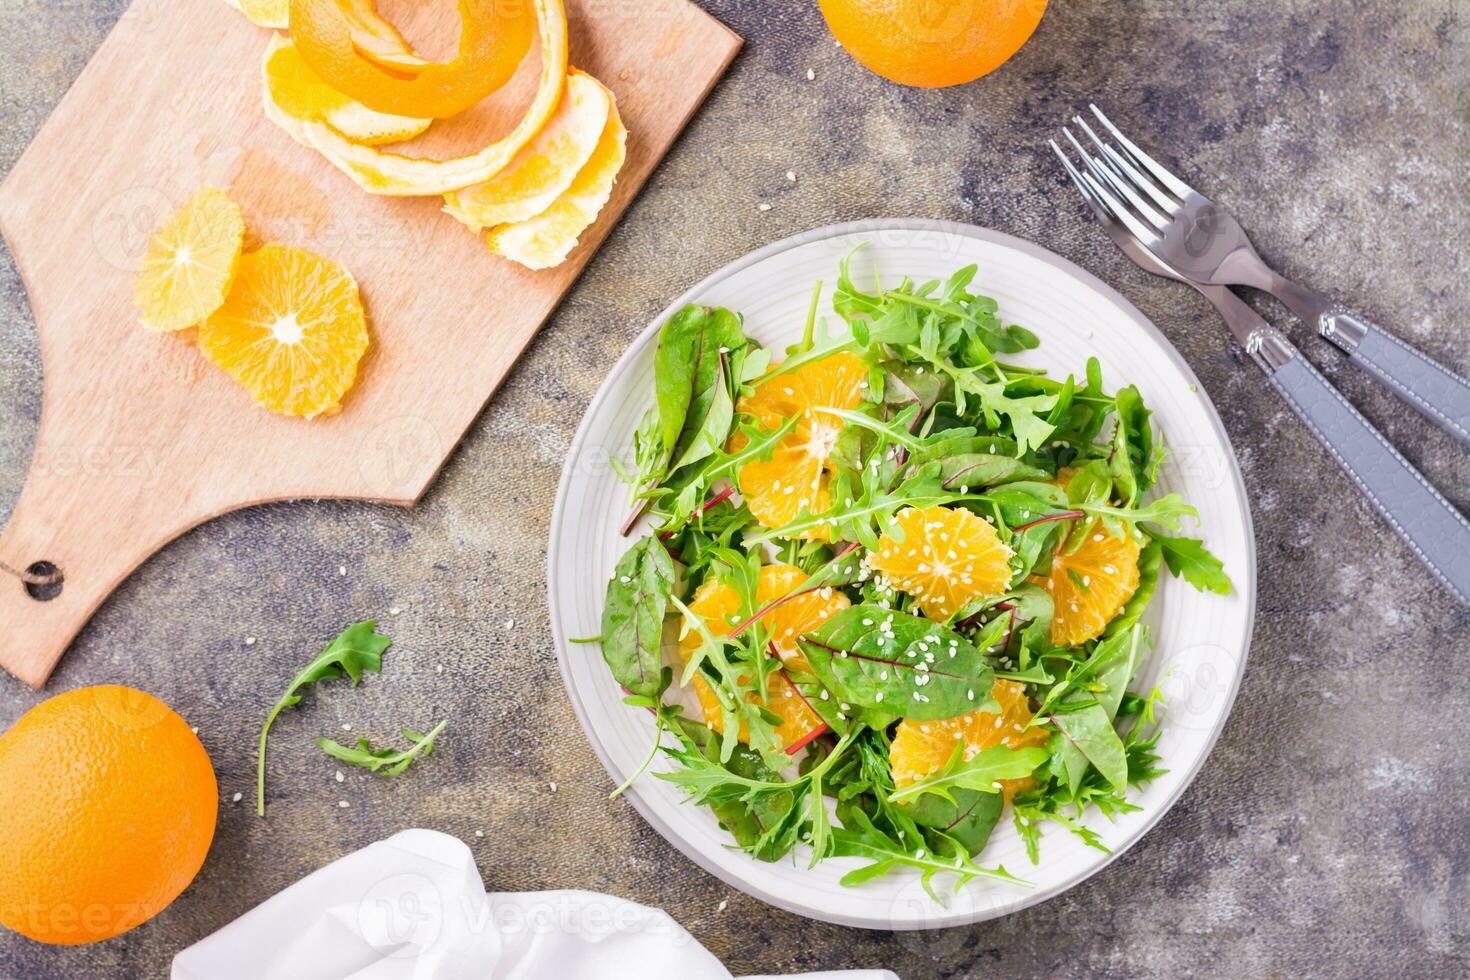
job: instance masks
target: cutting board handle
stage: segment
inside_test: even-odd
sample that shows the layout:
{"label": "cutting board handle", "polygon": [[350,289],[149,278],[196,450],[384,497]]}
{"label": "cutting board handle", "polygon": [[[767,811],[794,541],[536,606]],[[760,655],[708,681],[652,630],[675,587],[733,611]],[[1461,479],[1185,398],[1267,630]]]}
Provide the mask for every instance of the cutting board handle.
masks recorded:
{"label": "cutting board handle", "polygon": [[[45,466],[40,452],[0,541],[0,561],[22,572],[38,562],[53,563],[63,576],[59,586],[31,587],[9,573],[0,570],[0,666],[31,686],[40,689],[74,637],[116,586],[162,545],[194,523],[184,508],[176,507],[171,517],[160,524],[158,507],[136,506],[138,489],[127,484],[147,481],[130,477],[124,453],[115,454],[111,464],[94,469],[82,463],[71,473],[66,466]],[[116,520],[119,511],[134,514],[134,520]]]}

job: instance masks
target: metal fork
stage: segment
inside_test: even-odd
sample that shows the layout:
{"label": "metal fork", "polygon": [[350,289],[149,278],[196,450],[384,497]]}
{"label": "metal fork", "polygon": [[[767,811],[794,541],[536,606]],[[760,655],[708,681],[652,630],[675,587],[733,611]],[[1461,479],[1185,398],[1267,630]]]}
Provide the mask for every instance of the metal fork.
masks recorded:
{"label": "metal fork", "polygon": [[1080,115],[1073,118],[1096,150],[1089,153],[1070,131],[1064,130],[1092,175],[1121,201],[1119,219],[1154,254],[1189,280],[1208,284],[1248,286],[1264,290],[1283,302],[1295,315],[1341,349],[1349,358],[1435,423],[1470,447],[1470,382],[1369,321],[1319,293],[1278,275],[1259,255],[1236,218],[1165,168],[1124,135],[1094,104],[1090,108],[1113,141],[1104,141]]}
{"label": "metal fork", "polygon": [[1419,558],[1462,603],[1470,606],[1470,524],[1310,363],[1285,336],[1225,286],[1193,279],[1160,258],[1139,236],[1111,180],[1077,169],[1054,140],[1050,145],[1111,238],[1126,255],[1146,271],[1191,285],[1215,305],[1239,344],[1248,351],[1286,401]]}

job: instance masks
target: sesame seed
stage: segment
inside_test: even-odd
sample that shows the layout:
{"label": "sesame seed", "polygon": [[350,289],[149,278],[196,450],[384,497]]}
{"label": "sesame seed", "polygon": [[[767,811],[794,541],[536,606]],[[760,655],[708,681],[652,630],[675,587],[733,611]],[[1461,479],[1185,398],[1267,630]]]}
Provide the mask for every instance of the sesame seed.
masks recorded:
{"label": "sesame seed", "polygon": [[345,779],[345,774],[339,770],[335,772],[335,782],[342,783]]}
{"label": "sesame seed", "polygon": [[232,797],[233,802],[240,802],[243,798],[243,794],[240,792],[235,792]]}
{"label": "sesame seed", "polygon": [[257,642],[257,638],[253,636],[245,638],[245,644],[248,646],[253,646]]}
{"label": "sesame seed", "polygon": [[350,802],[346,800],[342,800],[338,802],[338,807],[344,809],[350,807]]}

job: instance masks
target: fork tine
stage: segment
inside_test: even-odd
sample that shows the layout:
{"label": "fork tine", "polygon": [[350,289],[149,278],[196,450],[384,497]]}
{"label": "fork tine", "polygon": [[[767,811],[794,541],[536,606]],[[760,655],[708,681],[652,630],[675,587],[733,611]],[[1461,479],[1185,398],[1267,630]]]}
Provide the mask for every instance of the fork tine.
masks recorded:
{"label": "fork tine", "polygon": [[1151,157],[1125,136],[1120,131],[1095,104],[1089,103],[1091,110],[1137,165],[1147,170],[1182,201],[1189,195],[1198,193]]}
{"label": "fork tine", "polygon": [[1082,175],[1076,168],[1054,139],[1048,142],[1054,152],[1088,204],[1100,220],[1109,220],[1109,215],[1103,202],[1092,191],[1085,182]]}
{"label": "fork tine", "polygon": [[1112,195],[1090,174],[1080,172],[1053,139],[1051,146],[1097,216],[1106,223],[1121,222],[1137,238],[1147,246],[1160,241],[1159,236],[1130,212],[1125,206]]}
{"label": "fork tine", "polygon": [[1166,229],[1170,220],[1150,207],[1110,171],[1106,164],[1090,155],[1068,128],[1063,127],[1063,133],[1079,154],[1096,182],[1106,187],[1111,187],[1116,195],[1127,199],[1134,207],[1132,212],[1141,217],[1161,233]]}
{"label": "fork tine", "polygon": [[1164,192],[1153,179],[1141,173],[1126,157],[1100,138],[1084,118],[1074,115],[1074,120],[1083,130],[1091,141],[1104,155],[1132,186],[1145,192],[1159,209],[1171,217],[1176,215],[1182,209],[1180,204]]}

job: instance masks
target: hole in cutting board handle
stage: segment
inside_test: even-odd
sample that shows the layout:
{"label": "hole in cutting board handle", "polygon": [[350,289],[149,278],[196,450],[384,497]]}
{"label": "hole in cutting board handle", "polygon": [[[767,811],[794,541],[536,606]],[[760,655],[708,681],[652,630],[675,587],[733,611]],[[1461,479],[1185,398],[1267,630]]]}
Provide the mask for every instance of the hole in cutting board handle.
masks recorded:
{"label": "hole in cutting board handle", "polygon": [[55,575],[55,581],[45,584],[25,583],[24,587],[27,594],[33,599],[39,602],[48,602],[56,598],[61,594],[64,584],[64,577],[53,563],[44,560],[32,563],[25,571],[29,575],[45,577]]}

